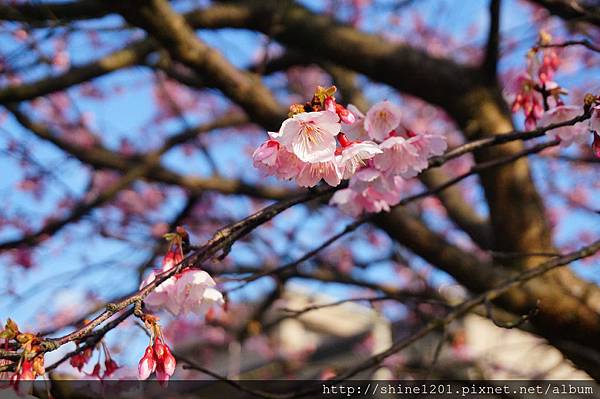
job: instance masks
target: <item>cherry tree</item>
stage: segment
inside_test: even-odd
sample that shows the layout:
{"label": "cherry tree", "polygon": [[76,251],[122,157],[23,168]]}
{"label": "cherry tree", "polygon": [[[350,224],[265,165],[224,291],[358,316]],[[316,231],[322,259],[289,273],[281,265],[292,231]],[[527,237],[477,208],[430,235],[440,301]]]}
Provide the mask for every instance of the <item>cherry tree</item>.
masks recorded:
{"label": "cherry tree", "polygon": [[[221,379],[237,387],[236,381],[212,368],[213,353],[235,345],[251,347],[266,358],[275,354],[290,364],[287,376],[300,375],[308,357],[283,350],[268,334],[279,322],[352,301],[369,307],[395,324],[396,335],[390,344],[354,364],[323,367],[315,377],[341,381],[384,365],[398,378],[429,375],[445,346],[458,352],[465,344],[450,336],[451,326],[468,314],[480,314],[500,328],[521,328],[544,339],[576,367],[599,380],[600,290],[597,284],[599,185],[596,165],[600,156],[600,10],[590,2],[559,0],[495,0],[470,2],[468,17],[451,0],[391,1],[375,0],[149,1],[78,0],[65,2],[8,1],[1,5],[0,91],[3,207],[0,211],[0,259],[3,277],[0,340],[0,376],[22,394],[37,377],[54,380],[56,371],[92,379],[155,378],[164,385],[172,378]],[[419,340],[434,333],[441,335],[433,361],[415,372],[398,354]],[[331,303],[289,310],[285,294],[300,284],[331,294]],[[183,336],[219,341],[195,361],[178,349]],[[459,294],[444,294],[452,286]]]}

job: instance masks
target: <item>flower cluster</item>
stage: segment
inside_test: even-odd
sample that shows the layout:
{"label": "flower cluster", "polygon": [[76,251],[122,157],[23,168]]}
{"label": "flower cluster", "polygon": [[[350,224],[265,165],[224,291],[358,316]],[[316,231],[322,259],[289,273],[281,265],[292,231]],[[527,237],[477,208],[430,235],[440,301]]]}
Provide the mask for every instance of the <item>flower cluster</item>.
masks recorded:
{"label": "flower cluster", "polygon": [[155,372],[157,380],[163,385],[167,383],[172,375],[174,374],[176,365],[176,359],[172,354],[170,348],[165,343],[159,328],[158,329],[158,324],[154,323],[151,329],[153,333],[150,342],[138,364],[138,379],[143,380],[148,379],[151,374]]}
{"label": "flower cluster", "polygon": [[548,105],[551,99],[557,107],[563,105],[560,95],[567,93],[557,83],[553,81],[554,76],[560,65],[560,59],[555,49],[542,46],[551,43],[551,36],[542,31],[538,41],[538,45],[530,50],[527,56],[527,70],[517,78],[517,94],[512,105],[512,112],[522,111],[525,117],[525,125],[526,129],[534,129],[538,120],[543,116],[544,110],[544,104]]}
{"label": "flower cluster", "polygon": [[[112,358],[106,344],[102,341],[99,342],[103,350],[98,356],[98,360],[89,376],[102,380],[108,378],[120,368],[116,362]],[[70,358],[70,365],[77,369],[81,372],[83,368],[89,361],[92,357],[95,347],[87,347]],[[104,365],[103,373],[100,361],[100,357],[103,352],[105,358]],[[77,344],[78,348],[79,350],[79,344]]]}
{"label": "flower cluster", "polygon": [[[560,141],[561,146],[567,147],[573,143],[582,144],[586,144],[589,139],[589,131],[593,133],[592,151],[596,157],[600,158],[600,97],[595,97],[589,94],[586,98],[586,103],[585,107],[589,107],[591,116],[589,121],[582,121],[551,129],[546,132],[547,136]],[[582,115],[585,108],[574,106],[561,105],[545,111],[539,122],[539,126],[544,127],[553,124],[568,122]]]}
{"label": "flower cluster", "polygon": [[269,132],[270,139],[257,148],[253,155],[254,166],[266,174],[283,179],[295,179],[297,184],[303,187],[313,187],[322,179],[331,186],[337,186],[345,179],[350,179],[348,188],[336,192],[331,201],[348,214],[356,216],[363,212],[375,212],[386,211],[399,202],[404,180],[415,176],[428,167],[428,158],[444,153],[447,146],[445,137],[432,134],[418,134],[401,127],[401,113],[400,108],[386,100],[373,105],[364,115],[351,103],[347,108],[337,103],[334,97],[335,87],[327,88],[318,87],[312,100],[303,105],[295,104],[290,107],[290,117],[284,121],[278,132]]}
{"label": "flower cluster", "polygon": [[[144,300],[146,307],[150,310],[165,309],[175,316],[191,313],[202,315],[214,305],[221,305],[225,302],[222,295],[215,287],[216,283],[206,271],[186,269],[163,282],[150,292]],[[162,268],[157,270],[153,270],[141,284],[140,289],[153,282],[161,274],[169,271],[183,261],[182,235],[178,233],[166,234],[170,242],[169,250],[163,259]]]}
{"label": "flower cluster", "polygon": [[39,336],[29,333],[22,333],[16,323],[9,318],[4,327],[0,332],[0,339],[4,339],[4,346],[7,348],[17,348],[20,354],[20,358],[16,363],[15,371],[9,379],[9,385],[20,395],[24,395],[30,392],[32,388],[32,383],[38,376],[45,374],[44,359],[40,346],[40,340]]}

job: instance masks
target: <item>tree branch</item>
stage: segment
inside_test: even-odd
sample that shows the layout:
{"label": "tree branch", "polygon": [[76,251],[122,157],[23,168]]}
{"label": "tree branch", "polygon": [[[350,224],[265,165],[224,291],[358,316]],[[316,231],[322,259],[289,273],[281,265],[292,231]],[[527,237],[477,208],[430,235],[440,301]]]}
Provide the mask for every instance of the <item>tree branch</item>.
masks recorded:
{"label": "tree branch", "polygon": [[566,20],[572,20],[576,22],[587,22],[600,27],[600,10],[592,5],[587,6],[577,0],[529,0],[547,9],[550,13],[558,16]]}
{"label": "tree branch", "polygon": [[496,81],[498,58],[499,56],[500,34],[500,24],[501,0],[490,0],[490,9],[489,16],[490,14],[489,30],[485,54],[482,69],[484,75],[490,83]]}

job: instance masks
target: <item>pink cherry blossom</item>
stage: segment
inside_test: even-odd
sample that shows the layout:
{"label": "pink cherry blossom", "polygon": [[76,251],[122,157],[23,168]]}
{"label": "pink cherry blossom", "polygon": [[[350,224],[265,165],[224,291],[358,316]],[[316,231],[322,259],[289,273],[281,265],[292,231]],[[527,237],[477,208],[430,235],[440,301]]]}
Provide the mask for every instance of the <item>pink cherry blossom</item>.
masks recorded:
{"label": "pink cherry blossom", "polygon": [[[144,300],[145,305],[151,310],[158,310],[166,306],[170,301],[171,296],[172,296],[176,281],[175,277],[171,277],[164,281],[149,293]],[[144,279],[140,285],[140,289],[141,289],[153,282],[158,274],[162,273],[165,269],[161,270],[154,270]]]}
{"label": "pink cherry blossom", "polygon": [[168,302],[165,304],[168,310],[176,316],[182,314],[192,313],[200,315],[205,313],[212,305],[222,305],[224,301],[222,294],[214,288],[216,284],[212,278],[207,272],[200,270],[187,270],[180,274],[177,278]]}
{"label": "pink cherry blossom", "polygon": [[359,216],[363,211],[361,204],[358,200],[358,193],[350,188],[339,190],[334,193],[329,202],[330,205],[336,206],[344,213],[350,216],[355,217]]}
{"label": "pink cherry blossom", "polygon": [[409,140],[412,145],[417,149],[419,154],[427,158],[433,156],[437,156],[441,155],[446,151],[447,147],[447,143],[445,137],[441,135],[424,133],[425,134],[416,134],[412,136]]}
{"label": "pink cherry blossom", "polygon": [[351,124],[342,124],[342,131],[350,140],[359,141],[368,140],[369,138],[364,126],[364,122],[365,116],[357,107],[352,104],[348,104],[347,110],[352,113],[356,120]]}
{"label": "pink cherry blossom", "polygon": [[375,156],[374,160],[374,164],[380,171],[395,175],[401,175],[406,178],[413,177],[428,166],[427,157],[419,152],[419,150],[411,141],[399,136],[393,136],[386,139],[380,146],[384,153]]}
{"label": "pink cherry blossom", "polygon": [[253,165],[257,168],[262,171],[267,175],[273,175],[277,168],[277,161],[279,149],[280,145],[278,141],[274,140],[268,140],[260,145],[254,152],[252,156],[253,160]]}
{"label": "pink cherry blossom", "polygon": [[377,144],[371,141],[365,141],[361,142],[357,142],[351,143],[341,149],[341,154],[336,158],[342,172],[342,179],[349,179],[360,168],[365,165],[365,161],[374,157],[376,155],[384,152],[379,148]]}
{"label": "pink cherry blossom", "polygon": [[337,191],[332,197],[330,201],[330,205],[336,205],[345,213],[354,217],[358,216],[364,212],[374,212],[389,211],[391,206],[396,205],[400,200],[403,183],[403,179],[398,176],[388,176],[373,168],[364,168],[355,174],[352,178],[350,182],[349,188]]}
{"label": "pink cherry blossom", "polygon": [[324,162],[333,159],[336,146],[335,136],[340,132],[341,126],[339,122],[339,117],[334,112],[326,111],[300,113],[284,121],[279,132],[275,137],[279,139],[280,143],[297,156],[301,161],[314,163],[317,162]]}
{"label": "pink cherry blossom", "polygon": [[322,179],[326,181],[330,185],[335,187],[340,184],[342,178],[342,174],[338,165],[334,159],[328,160],[330,161],[315,163],[306,163],[298,175],[296,179],[297,184],[302,187],[313,187]]}
{"label": "pink cherry blossom", "polygon": [[380,142],[386,139],[391,131],[398,127],[400,123],[401,112],[400,108],[386,100],[374,104],[367,112],[364,122],[364,127],[371,138],[379,142]]}
{"label": "pink cherry blossom", "polygon": [[[561,146],[568,146],[574,142],[583,143],[587,140],[587,128],[583,122],[578,122],[578,123],[553,129],[546,132],[548,136],[554,139],[561,139]],[[538,124],[541,127],[570,120],[578,116],[583,113],[582,108],[575,106],[558,106],[544,113]]]}
{"label": "pink cherry blossom", "polygon": [[[169,278],[161,283],[148,294],[144,300],[145,305],[151,310],[155,311],[165,309],[175,316],[189,313],[204,314],[207,309],[216,304],[220,305],[224,303],[221,293],[213,287],[217,285],[206,271],[188,269]],[[184,259],[179,246],[173,245],[163,259],[163,266],[161,270],[153,270],[140,285],[140,289],[153,282],[159,274],[170,270]]]}
{"label": "pink cherry blossom", "polygon": [[266,175],[274,175],[281,179],[289,179],[295,177],[303,166],[303,162],[298,159],[294,154],[290,152],[276,140],[270,139],[257,148],[253,155],[253,165],[260,170]]}
{"label": "pink cherry blossom", "polygon": [[400,201],[401,191],[404,185],[404,180],[401,176],[391,175],[373,168],[365,168],[356,173],[354,177],[350,181],[349,187],[356,191],[361,193],[363,197],[367,200],[364,204],[367,211],[372,212],[378,212],[382,210],[389,211],[389,205],[395,205]]}
{"label": "pink cherry blossom", "polygon": [[285,147],[281,146],[278,153],[277,164],[277,169],[275,170],[275,174],[278,178],[286,180],[296,177],[302,168],[304,164],[296,155],[289,151]]}

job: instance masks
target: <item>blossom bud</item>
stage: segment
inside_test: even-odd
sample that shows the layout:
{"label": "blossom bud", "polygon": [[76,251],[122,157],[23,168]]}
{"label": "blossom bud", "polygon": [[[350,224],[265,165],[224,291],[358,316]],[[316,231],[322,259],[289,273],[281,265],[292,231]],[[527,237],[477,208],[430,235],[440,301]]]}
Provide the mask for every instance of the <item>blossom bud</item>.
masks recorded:
{"label": "blossom bud", "polygon": [[94,376],[100,378],[100,363],[97,363],[94,367],[93,372],[92,370],[91,376]]}
{"label": "blossom bud", "polygon": [[26,361],[23,361],[21,369],[19,373],[19,379],[22,380],[34,380],[35,378],[35,373],[32,362],[28,360],[24,360]]}
{"label": "blossom bud", "polygon": [[91,357],[93,352],[91,348],[88,348],[82,352],[75,355],[70,359],[70,364],[74,367],[81,371],[82,369],[89,360]]}
{"label": "blossom bud", "polygon": [[173,245],[166,254],[163,260],[163,271],[169,270],[178,264],[183,260],[183,257],[180,249],[178,245]]}
{"label": "blossom bud", "polygon": [[153,345],[155,359],[160,363],[161,363],[165,352],[165,346],[163,342],[157,337],[155,338],[154,347]]}
{"label": "blossom bud", "polygon": [[148,378],[156,369],[156,362],[153,348],[150,346],[148,346],[145,351],[144,356],[140,360],[138,367],[138,379],[144,380]]}
{"label": "blossom bud", "polygon": [[166,344],[164,347],[164,355],[162,359],[162,367],[167,375],[172,376],[175,370],[176,364],[176,360],[172,354],[168,346]]}
{"label": "blossom bud", "polygon": [[161,367],[157,367],[156,374],[156,378],[159,383],[162,387],[167,387],[170,376],[166,372],[162,366]]}
{"label": "blossom bud", "polygon": [[115,372],[119,367],[118,365],[113,359],[109,358],[105,360],[105,372],[104,376],[106,377],[109,376]]}
{"label": "blossom bud", "polygon": [[328,111],[336,113],[337,111],[337,105],[335,100],[333,97],[329,96],[330,97],[326,97],[324,101],[324,109]]}
{"label": "blossom bud", "polygon": [[348,110],[340,104],[336,104],[335,108],[335,112],[337,113],[341,120],[343,122],[347,124],[353,124],[356,120],[356,118],[353,113]]}

